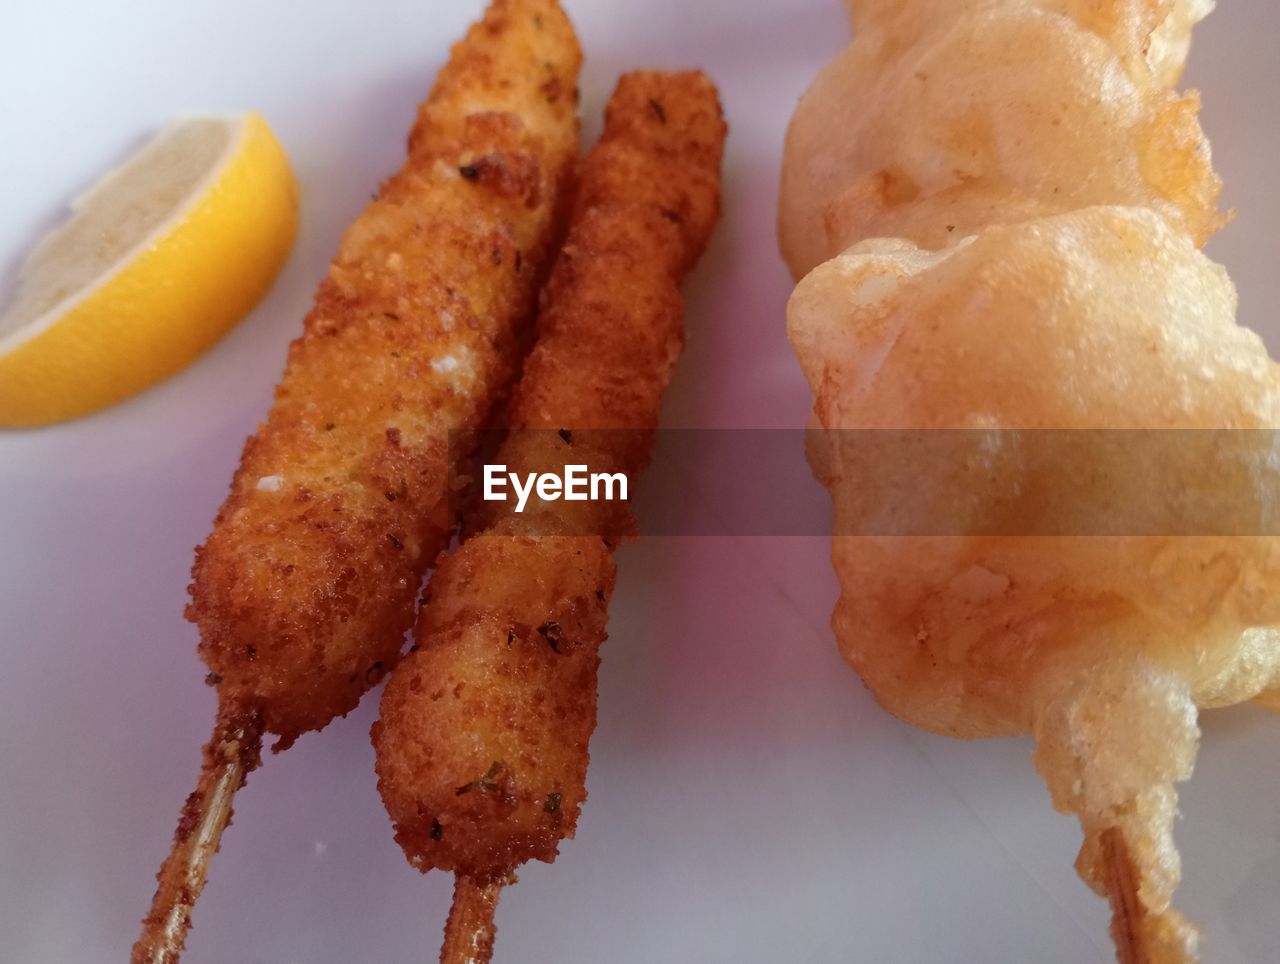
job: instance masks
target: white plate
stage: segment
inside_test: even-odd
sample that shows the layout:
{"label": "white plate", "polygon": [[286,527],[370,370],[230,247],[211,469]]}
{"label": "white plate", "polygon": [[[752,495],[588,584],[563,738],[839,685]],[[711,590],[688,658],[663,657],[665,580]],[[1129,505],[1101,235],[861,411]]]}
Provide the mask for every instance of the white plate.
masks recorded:
{"label": "white plate", "polygon": [[[255,313],[196,366],[140,397],[98,416],[38,432],[0,433],[0,958],[21,963],[125,960],[214,713],[191,627],[181,618],[192,548],[203,537],[341,230],[400,161],[409,120],[451,44],[481,5],[410,0],[185,0],[181,3],[5,0],[0,11],[0,268],[10,280],[20,252],[77,192],[174,113],[261,110],[289,149],[305,190],[301,238],[281,281]],[[837,656],[826,622],[836,593],[824,539],[683,539],[646,541],[625,549],[603,675],[588,802],[578,835],[554,866],[528,866],[499,909],[498,961],[819,961],[1074,962],[1110,960],[1106,908],[1073,875],[1077,826],[1052,812],[1022,739],[963,744],[914,732],[879,710]],[[667,405],[669,425],[801,426],[807,395],[782,333],[788,280],[773,247],[775,188],[783,129],[795,99],[847,34],[836,0],[654,0],[631,4],[567,0],[588,54],[583,89],[588,136],[619,71],[639,66],[703,66],[720,85],[731,121],[724,224],[690,288],[690,346]],[[450,882],[412,871],[395,845],[373,784],[369,699],[355,713],[265,764],[245,789],[198,913],[185,962],[422,962],[436,958]],[[1210,715],[1197,775],[1183,790],[1181,909],[1206,927],[1208,961],[1273,961],[1279,944],[1280,719],[1243,708]],[[1238,221],[1211,246],[1241,287],[1243,319],[1280,345],[1276,117],[1280,8],[1268,0],[1232,0],[1199,30],[1188,80],[1205,88],[1204,118]]]}

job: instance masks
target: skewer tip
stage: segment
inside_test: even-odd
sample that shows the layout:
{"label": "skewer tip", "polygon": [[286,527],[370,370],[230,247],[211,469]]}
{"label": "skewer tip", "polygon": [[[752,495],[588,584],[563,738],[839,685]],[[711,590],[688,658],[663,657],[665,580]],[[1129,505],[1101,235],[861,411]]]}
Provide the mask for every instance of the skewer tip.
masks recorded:
{"label": "skewer tip", "polygon": [[1139,898],[1137,873],[1129,853],[1127,842],[1119,827],[1110,827],[1102,832],[1100,840],[1103,852],[1105,883],[1112,910],[1111,934],[1116,947],[1119,964],[1152,964],[1152,956],[1147,943],[1145,921],[1147,910]]}
{"label": "skewer tip", "polygon": [[131,964],[178,964],[191,923],[192,911],[207,878],[209,862],[219,848],[222,833],[231,821],[233,799],[249,773],[260,764],[262,728],[258,713],[237,706],[220,705],[211,740],[204,747],[202,768],[194,791],[186,799],[174,834],[171,850],[156,876],[158,884],[149,913],[142,921],[142,932],[131,953]]}
{"label": "skewer tip", "polygon": [[460,873],[456,878],[452,907],[446,924],[440,958],[441,964],[488,964],[492,956],[496,932],[494,916],[502,888],[508,881],[500,879],[482,883]]}

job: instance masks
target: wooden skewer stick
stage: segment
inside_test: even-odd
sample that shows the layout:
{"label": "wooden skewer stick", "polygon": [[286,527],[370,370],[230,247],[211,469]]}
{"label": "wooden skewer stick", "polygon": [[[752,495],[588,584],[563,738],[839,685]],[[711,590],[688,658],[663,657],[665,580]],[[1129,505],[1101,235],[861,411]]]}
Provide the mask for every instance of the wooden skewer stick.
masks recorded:
{"label": "wooden skewer stick", "polygon": [[1105,884],[1113,912],[1111,930],[1120,964],[1152,964],[1152,956],[1147,944],[1145,923],[1148,912],[1139,899],[1137,873],[1129,853],[1128,845],[1119,827],[1110,827],[1102,832],[1100,839],[1103,853]]}
{"label": "wooden skewer stick", "polygon": [[171,851],[157,875],[158,885],[149,914],[143,920],[142,933],[132,950],[131,964],[177,964],[183,949],[194,906],[204,886],[210,860],[219,848],[221,835],[231,821],[233,798],[249,773],[260,764],[262,729],[258,712],[221,704],[211,739],[204,747],[202,768],[195,790],[187,797],[175,832]]}
{"label": "wooden skewer stick", "polygon": [[446,924],[440,958],[441,964],[488,964],[492,956],[496,933],[494,915],[505,881],[499,880],[481,884],[469,877],[457,875],[452,906]]}

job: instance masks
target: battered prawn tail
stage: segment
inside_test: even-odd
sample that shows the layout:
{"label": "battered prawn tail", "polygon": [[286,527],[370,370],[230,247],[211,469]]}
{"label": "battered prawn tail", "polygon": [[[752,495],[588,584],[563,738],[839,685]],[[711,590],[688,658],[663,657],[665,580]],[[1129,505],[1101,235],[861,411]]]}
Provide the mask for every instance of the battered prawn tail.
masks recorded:
{"label": "battered prawn tail", "polygon": [[1078,817],[1085,837],[1075,868],[1096,893],[1108,898],[1112,908],[1111,932],[1120,964],[1188,964],[1197,960],[1198,930],[1170,905],[1181,876],[1181,861],[1171,833],[1178,809],[1175,783],[1191,776],[1199,740],[1196,706],[1187,681],[1136,656],[1100,662],[1086,671],[1056,677],[1035,718],[1035,764],[1052,792],[1055,809]]}

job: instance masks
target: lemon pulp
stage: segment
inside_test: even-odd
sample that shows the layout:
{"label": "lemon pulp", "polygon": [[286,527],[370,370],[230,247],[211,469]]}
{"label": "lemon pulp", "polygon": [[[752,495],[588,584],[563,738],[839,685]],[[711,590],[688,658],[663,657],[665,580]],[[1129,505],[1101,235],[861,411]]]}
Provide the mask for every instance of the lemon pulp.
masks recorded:
{"label": "lemon pulp", "polygon": [[17,293],[0,320],[0,425],[28,427],[87,414],[141,391],[188,365],[242,318],[267,291],[286,259],[297,231],[297,185],[283,149],[259,114],[228,118],[187,118],[173,121],[120,168],[110,173],[73,205],[73,217],[36,246],[23,268]]}

